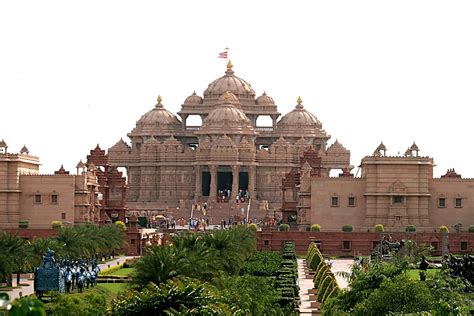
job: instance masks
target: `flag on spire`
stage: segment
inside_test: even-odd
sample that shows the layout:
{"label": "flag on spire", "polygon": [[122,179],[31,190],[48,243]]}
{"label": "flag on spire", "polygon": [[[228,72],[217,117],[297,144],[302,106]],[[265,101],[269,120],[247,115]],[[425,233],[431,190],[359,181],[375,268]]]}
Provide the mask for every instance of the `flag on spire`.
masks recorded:
{"label": "flag on spire", "polygon": [[224,52],[219,53],[218,58],[226,58],[226,60],[228,56],[228,52],[226,51]]}

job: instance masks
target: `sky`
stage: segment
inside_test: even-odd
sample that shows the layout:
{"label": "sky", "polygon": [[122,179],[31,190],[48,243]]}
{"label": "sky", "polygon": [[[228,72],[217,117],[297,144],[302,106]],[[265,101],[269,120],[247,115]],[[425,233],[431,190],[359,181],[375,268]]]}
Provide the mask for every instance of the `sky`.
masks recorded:
{"label": "sky", "polygon": [[299,95],[306,109],[316,115],[331,136],[329,144],[337,140],[351,151],[351,161],[356,171],[363,156],[370,155],[383,140],[390,155],[402,154],[415,140],[421,155],[433,157],[436,165],[433,173],[437,178],[452,167],[464,177],[474,177],[474,169],[471,162],[474,152],[471,139],[474,92],[474,1],[246,1],[0,1],[0,138],[7,142],[10,152],[18,152],[24,144],[42,162],[41,173],[51,173],[62,165],[69,171],[98,144],[105,150],[122,138],[128,142],[127,135],[141,116],[154,107],[158,95],[162,96],[164,106],[173,113],[178,112],[186,97],[195,92],[201,96],[208,84],[225,73],[225,59],[216,58],[227,46],[236,75],[250,83],[258,95],[264,91],[273,98],[282,115],[292,110]]}

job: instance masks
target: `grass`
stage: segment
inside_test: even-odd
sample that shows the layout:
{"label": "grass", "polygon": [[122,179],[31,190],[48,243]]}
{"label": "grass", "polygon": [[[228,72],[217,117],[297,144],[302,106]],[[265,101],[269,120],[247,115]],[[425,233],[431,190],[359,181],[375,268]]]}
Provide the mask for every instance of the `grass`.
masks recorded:
{"label": "grass", "polygon": [[136,270],[133,268],[123,268],[116,271],[114,271],[110,273],[102,274],[105,276],[116,276],[120,277],[129,276]]}
{"label": "grass", "polygon": [[106,289],[115,295],[119,294],[118,293],[123,291],[127,288],[128,284],[129,283],[100,283],[96,286],[101,287]]}
{"label": "grass", "polygon": [[[407,271],[408,275],[411,280],[420,280],[419,273],[422,270],[416,269],[411,269]],[[440,269],[430,269],[426,270],[426,279],[433,279],[433,277],[436,273],[440,271]]]}

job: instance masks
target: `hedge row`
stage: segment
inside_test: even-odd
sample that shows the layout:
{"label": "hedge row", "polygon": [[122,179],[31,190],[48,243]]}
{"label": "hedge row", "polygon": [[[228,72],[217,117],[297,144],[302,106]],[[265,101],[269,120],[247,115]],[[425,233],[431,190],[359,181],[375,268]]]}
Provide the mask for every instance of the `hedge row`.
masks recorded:
{"label": "hedge row", "polygon": [[281,267],[278,271],[278,275],[276,281],[276,285],[280,290],[281,293],[280,304],[283,307],[288,305],[295,309],[299,304],[299,288],[297,284],[297,270],[296,257],[295,244],[292,242],[285,242],[282,255],[283,259],[281,262]]}
{"label": "hedge row", "polygon": [[310,269],[315,271],[315,275],[313,279],[314,287],[317,291],[317,299],[320,303],[324,303],[327,299],[337,294],[339,290],[335,277],[331,270],[329,266],[324,259],[320,251],[315,243],[311,243],[308,248],[307,253],[307,264]]}

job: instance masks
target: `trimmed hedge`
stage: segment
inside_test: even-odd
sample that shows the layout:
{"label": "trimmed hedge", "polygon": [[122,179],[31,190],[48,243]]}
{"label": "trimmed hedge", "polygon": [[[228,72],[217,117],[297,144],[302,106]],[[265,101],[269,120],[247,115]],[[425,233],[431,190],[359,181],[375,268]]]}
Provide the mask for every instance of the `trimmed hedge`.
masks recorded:
{"label": "trimmed hedge", "polygon": [[289,231],[290,227],[288,224],[280,224],[278,227],[278,231]]}
{"label": "trimmed hedge", "polygon": [[416,232],[416,226],[412,224],[409,224],[406,228],[406,232]]}
{"label": "trimmed hedge", "polygon": [[342,231],[345,232],[352,232],[353,230],[353,229],[352,225],[348,224],[346,224],[342,226]]}
{"label": "trimmed hedge", "polygon": [[318,224],[312,224],[310,228],[311,231],[320,232],[321,230],[321,226]]}
{"label": "trimmed hedge", "polygon": [[384,228],[383,224],[378,224],[374,226],[374,231],[377,233],[382,233],[384,232]]}
{"label": "trimmed hedge", "polygon": [[442,233],[449,233],[449,230],[447,226],[443,225],[439,227],[439,232]]}

